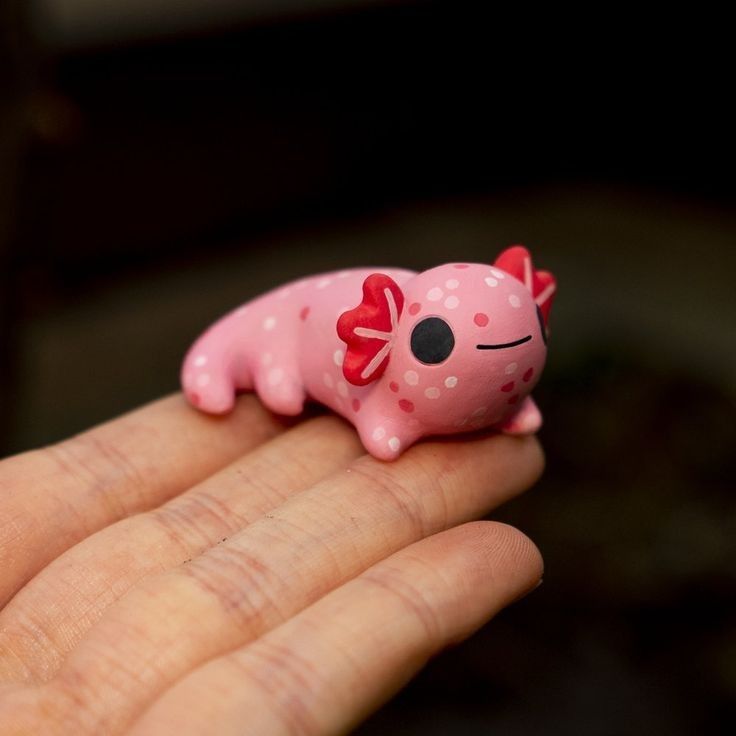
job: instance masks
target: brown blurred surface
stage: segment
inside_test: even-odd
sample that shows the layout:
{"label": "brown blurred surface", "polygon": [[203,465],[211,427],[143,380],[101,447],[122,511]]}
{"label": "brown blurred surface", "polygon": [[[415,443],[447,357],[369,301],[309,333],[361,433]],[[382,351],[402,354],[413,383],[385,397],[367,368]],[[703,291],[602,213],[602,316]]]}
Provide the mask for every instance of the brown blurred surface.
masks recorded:
{"label": "brown blurred surface", "polygon": [[731,128],[714,106],[719,86],[713,75],[661,74],[637,70],[623,95],[617,69],[565,88],[558,83],[572,67],[549,53],[531,75],[508,66],[508,48],[474,43],[486,32],[465,3],[398,4],[375,11],[239,27],[226,33],[56,54],[24,42],[28,29],[17,18],[3,29],[10,75],[2,90],[0,243],[2,247],[3,451],[18,451],[56,440],[176,388],[179,360],[191,340],[220,313],[290,277],[336,267],[369,264],[424,268],[449,260],[489,261],[506,245],[522,241],[559,279],[549,363],[537,396],[544,413],[548,470],[537,488],[493,516],[517,525],[538,543],[546,560],[545,584],[466,643],[435,658],[415,682],[356,732],[363,734],[655,734],[730,733],[736,698],[736,607],[734,603],[736,435],[736,243]]}

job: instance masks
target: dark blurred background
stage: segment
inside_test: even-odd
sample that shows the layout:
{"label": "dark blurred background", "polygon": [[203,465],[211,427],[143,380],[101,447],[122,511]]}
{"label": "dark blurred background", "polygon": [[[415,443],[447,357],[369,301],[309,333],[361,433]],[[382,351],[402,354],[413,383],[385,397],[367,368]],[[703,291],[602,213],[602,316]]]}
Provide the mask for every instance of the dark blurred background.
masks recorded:
{"label": "dark blurred background", "polygon": [[545,584],[463,645],[440,655],[398,697],[357,730],[359,734],[732,734],[736,693],[736,498],[736,230],[732,39],[721,39],[719,18],[601,11],[598,16],[476,3],[298,0],[36,0],[0,4],[0,449],[4,455],[48,443],[175,389],[180,357],[199,331],[227,309],[289,278],[326,269],[369,264],[425,268],[450,260],[491,261],[504,246],[522,241],[559,280],[548,369],[536,396],[544,412],[548,471],[535,490],[493,515],[522,528],[540,545],[547,565]]}

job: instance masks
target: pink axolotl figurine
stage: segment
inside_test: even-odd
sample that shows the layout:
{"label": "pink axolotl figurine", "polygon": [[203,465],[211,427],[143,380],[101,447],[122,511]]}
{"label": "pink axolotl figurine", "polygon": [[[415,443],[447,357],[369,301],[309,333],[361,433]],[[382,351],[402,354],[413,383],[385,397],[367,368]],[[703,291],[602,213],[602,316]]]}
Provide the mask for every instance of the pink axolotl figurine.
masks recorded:
{"label": "pink axolotl figurine", "polygon": [[529,394],[542,373],[547,353],[547,321],[556,285],[551,273],[534,270],[529,252],[521,245],[504,250],[493,265],[452,262],[420,273],[397,269],[359,268],[309,277],[280,287],[232,311],[209,328],[192,346],[182,367],[182,384],[189,401],[204,412],[223,413],[232,409],[237,390],[255,390],[269,410],[290,416],[300,413],[307,398],[323,403],[354,424],[366,449],[378,459],[392,460],[423,436],[451,434],[492,427],[510,434],[534,433],[541,425],[541,415]]}

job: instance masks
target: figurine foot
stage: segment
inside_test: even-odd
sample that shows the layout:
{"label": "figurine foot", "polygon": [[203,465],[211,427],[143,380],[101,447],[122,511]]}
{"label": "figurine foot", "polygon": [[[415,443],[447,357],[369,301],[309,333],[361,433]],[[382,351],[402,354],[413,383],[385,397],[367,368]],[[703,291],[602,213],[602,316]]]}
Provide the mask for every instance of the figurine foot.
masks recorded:
{"label": "figurine foot", "polygon": [[394,420],[388,420],[378,417],[373,420],[362,420],[358,429],[362,444],[371,455],[382,460],[394,460],[418,440],[419,435],[408,431],[406,426],[399,426]]}
{"label": "figurine foot", "polygon": [[302,384],[298,377],[288,374],[284,368],[276,367],[255,376],[255,387],[261,400],[266,407],[275,413],[290,416],[299,415],[303,410],[306,394]]}
{"label": "figurine foot", "polygon": [[235,384],[231,370],[220,356],[190,354],[185,362],[181,376],[181,384],[184,392],[189,402],[201,410],[209,413],[220,414],[230,411],[233,407],[235,399]]}
{"label": "figurine foot", "polygon": [[504,434],[515,435],[523,435],[532,434],[538,431],[542,424],[542,415],[532,398],[530,396],[525,398],[517,412],[513,415],[501,426],[501,430]]}

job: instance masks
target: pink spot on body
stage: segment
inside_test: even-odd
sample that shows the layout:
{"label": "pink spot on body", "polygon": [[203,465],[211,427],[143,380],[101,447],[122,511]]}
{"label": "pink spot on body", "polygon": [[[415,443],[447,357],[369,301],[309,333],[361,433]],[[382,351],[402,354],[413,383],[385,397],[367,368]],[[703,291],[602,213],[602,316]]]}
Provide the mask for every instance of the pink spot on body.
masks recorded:
{"label": "pink spot on body", "polygon": [[508,404],[515,404],[518,402],[519,396],[518,394],[514,394],[508,401]]}
{"label": "pink spot on body", "polygon": [[413,412],[415,408],[413,402],[406,399],[402,399],[398,401],[399,405],[403,412],[409,413]]}
{"label": "pink spot on body", "polygon": [[415,302],[410,305],[408,309],[410,315],[416,315],[421,309],[421,304]]}
{"label": "pink spot on body", "polygon": [[399,386],[397,382],[393,381],[391,381],[389,385],[390,390],[395,393],[399,391]]}
{"label": "pink spot on body", "polygon": [[306,320],[308,316],[310,311],[310,307],[306,306],[301,309],[301,310],[299,314],[301,320],[304,321]]}
{"label": "pink spot on body", "polygon": [[476,325],[480,327],[484,327],[489,323],[489,319],[487,315],[483,313],[476,313],[473,318]]}
{"label": "pink spot on body", "polygon": [[526,383],[530,380],[532,376],[534,371],[533,367],[530,367],[523,375],[523,379]]}
{"label": "pink spot on body", "polygon": [[512,381],[505,384],[501,387],[501,391],[504,392],[509,392],[513,390],[514,386],[514,381]]}
{"label": "pink spot on body", "polygon": [[360,411],[361,404],[360,400],[356,398],[355,397],[352,401],[352,409],[356,412]]}
{"label": "pink spot on body", "polygon": [[197,407],[200,403],[200,397],[197,393],[193,392],[189,394],[190,401]]}

